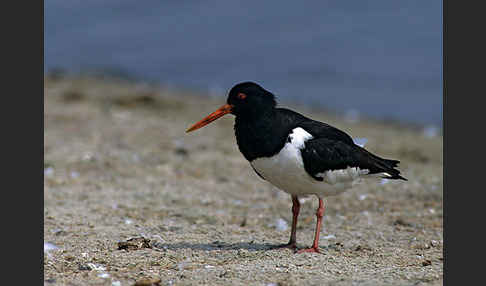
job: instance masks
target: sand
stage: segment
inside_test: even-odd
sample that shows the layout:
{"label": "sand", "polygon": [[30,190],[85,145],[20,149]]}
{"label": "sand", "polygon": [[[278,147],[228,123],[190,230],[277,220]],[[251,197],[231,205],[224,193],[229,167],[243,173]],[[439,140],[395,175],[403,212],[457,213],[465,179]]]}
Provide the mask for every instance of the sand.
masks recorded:
{"label": "sand", "polygon": [[[83,77],[46,77],[44,93],[44,285],[374,285],[443,285],[443,144],[441,135],[426,133],[418,127],[380,122],[364,119],[350,120],[338,115],[288,103],[279,104],[340,128],[354,137],[368,138],[365,148],[384,157],[401,160],[400,169],[408,181],[366,181],[341,195],[325,198],[326,209],[320,241],[321,254],[306,253],[296,254],[288,249],[274,249],[275,245],[287,242],[290,234],[291,204],[290,196],[260,179],[237,149],[233,132],[233,116],[227,116],[200,130],[186,134],[187,127],[223,104],[226,99],[139,83]],[[314,236],[316,197],[301,199],[301,210],[297,231],[297,241],[300,248],[310,246]]]}

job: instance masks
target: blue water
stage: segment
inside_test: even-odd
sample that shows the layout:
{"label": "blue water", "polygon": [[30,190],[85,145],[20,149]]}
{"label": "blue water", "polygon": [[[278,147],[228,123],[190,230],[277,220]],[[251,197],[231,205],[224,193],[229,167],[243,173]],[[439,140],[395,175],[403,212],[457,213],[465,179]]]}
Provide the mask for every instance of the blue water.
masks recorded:
{"label": "blue water", "polygon": [[285,101],[297,101],[343,112],[351,110],[379,119],[387,118],[419,124],[442,125],[442,0],[423,1],[380,0],[364,1],[233,1],[225,0],[203,1],[119,0],[46,0],[44,11],[44,71],[59,67],[74,72],[99,69],[114,69],[126,72],[144,80],[223,94],[235,83],[248,80],[256,81]]}

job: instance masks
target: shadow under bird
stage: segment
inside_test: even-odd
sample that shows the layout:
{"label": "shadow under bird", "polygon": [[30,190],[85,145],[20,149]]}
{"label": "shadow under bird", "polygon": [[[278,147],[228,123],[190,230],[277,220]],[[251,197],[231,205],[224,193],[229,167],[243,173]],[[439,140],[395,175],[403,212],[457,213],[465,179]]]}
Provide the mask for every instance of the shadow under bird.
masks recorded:
{"label": "shadow under bird", "polygon": [[292,211],[293,215],[291,233],[289,242],[280,246],[296,249],[296,232],[297,220],[300,208],[299,197],[310,195],[316,195],[319,200],[319,206],[316,212],[317,220],[314,239],[312,247],[299,250],[298,252],[319,252],[318,243],[324,209],[323,197],[337,195],[350,188],[362,178],[381,178],[406,180],[396,168],[399,160],[385,159],[371,153],[354,143],[353,139],[346,133],[330,125],[306,117],[292,110],[276,107],[275,95],[253,82],[244,82],[236,85],[230,90],[226,103],[215,111],[189,128],[186,132],[190,132],[200,128],[227,114],[235,115],[234,129],[237,143],[240,151],[250,164],[258,176],[285,192],[290,194],[293,202]]}

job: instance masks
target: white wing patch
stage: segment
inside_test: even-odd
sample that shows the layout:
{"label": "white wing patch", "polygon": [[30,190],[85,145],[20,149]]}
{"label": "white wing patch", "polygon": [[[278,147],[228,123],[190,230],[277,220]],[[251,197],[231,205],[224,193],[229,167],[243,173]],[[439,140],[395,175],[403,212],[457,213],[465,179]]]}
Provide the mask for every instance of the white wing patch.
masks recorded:
{"label": "white wing patch", "polygon": [[305,141],[306,141],[313,138],[313,136],[302,128],[298,127],[293,129],[291,134],[289,135],[290,139],[290,143],[292,144],[294,148],[300,149],[304,148]]}

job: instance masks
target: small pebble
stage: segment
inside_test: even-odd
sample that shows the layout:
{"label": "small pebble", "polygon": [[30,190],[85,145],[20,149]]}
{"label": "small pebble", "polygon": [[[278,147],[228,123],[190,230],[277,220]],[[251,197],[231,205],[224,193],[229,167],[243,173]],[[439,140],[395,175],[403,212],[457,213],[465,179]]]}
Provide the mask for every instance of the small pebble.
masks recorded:
{"label": "small pebble", "polygon": [[98,277],[103,278],[108,278],[111,276],[107,273],[101,273],[97,275]]}
{"label": "small pebble", "polygon": [[118,250],[123,250],[121,249],[128,250],[134,250],[146,248],[152,248],[150,244],[150,240],[143,237],[136,237],[138,238],[133,238],[129,239],[126,241],[119,242],[117,243],[118,247]]}
{"label": "small pebble", "polygon": [[277,219],[275,226],[277,230],[282,231],[286,231],[288,228],[288,223],[284,220],[282,218],[278,218],[280,219]]}
{"label": "small pebble", "polygon": [[[160,285],[161,279],[159,278],[144,278],[146,279],[141,279],[135,282],[134,286],[153,286]],[[172,284],[170,280],[169,282],[168,282],[170,286]]]}
{"label": "small pebble", "polygon": [[94,159],[94,155],[90,152],[85,152],[82,156],[82,160],[85,161],[90,161]]}
{"label": "small pebble", "polygon": [[431,264],[431,260],[426,260],[422,262],[422,266],[430,266]]}
{"label": "small pebble", "polygon": [[60,249],[57,246],[51,243],[44,243],[44,252],[48,252],[50,251]]}
{"label": "small pebble", "polygon": [[326,240],[330,239],[334,239],[337,237],[335,235],[331,234],[323,237],[322,238],[322,239],[326,239]]}
{"label": "small pebble", "polygon": [[182,156],[187,156],[189,152],[188,151],[188,150],[182,147],[179,147],[175,149],[175,154]]}
{"label": "small pebble", "polygon": [[79,265],[78,266],[78,270],[83,271],[88,271],[93,269],[88,265],[81,264]]}
{"label": "small pebble", "polygon": [[103,266],[94,264],[95,263],[88,263],[87,265],[92,269],[96,271],[104,271],[107,269]]}

